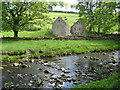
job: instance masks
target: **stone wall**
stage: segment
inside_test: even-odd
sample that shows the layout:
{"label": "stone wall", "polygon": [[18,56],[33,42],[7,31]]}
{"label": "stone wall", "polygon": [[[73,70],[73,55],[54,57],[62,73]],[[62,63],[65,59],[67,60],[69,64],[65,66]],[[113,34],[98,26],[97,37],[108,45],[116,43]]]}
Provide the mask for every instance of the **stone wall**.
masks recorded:
{"label": "stone wall", "polygon": [[58,17],[54,22],[52,25],[52,34],[53,34],[58,37],[62,37],[71,36],[76,36],[85,35],[85,26],[81,23],[78,21],[73,24],[71,28],[71,30],[69,30],[68,24],[60,17]]}
{"label": "stone wall", "polygon": [[70,35],[70,31],[68,27],[68,24],[60,17],[58,17],[54,22],[52,26],[52,32],[55,36],[59,37],[63,37],[68,36]]}
{"label": "stone wall", "polygon": [[85,26],[81,23],[79,22],[81,21],[78,21],[74,23],[71,28],[71,34],[75,36],[84,35],[85,35]]}

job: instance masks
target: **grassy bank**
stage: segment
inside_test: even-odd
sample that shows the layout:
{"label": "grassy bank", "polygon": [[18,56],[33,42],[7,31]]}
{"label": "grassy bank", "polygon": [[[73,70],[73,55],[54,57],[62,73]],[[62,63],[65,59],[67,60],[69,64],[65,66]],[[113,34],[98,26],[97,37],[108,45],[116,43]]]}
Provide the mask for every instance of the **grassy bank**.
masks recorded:
{"label": "grassy bank", "polygon": [[78,88],[84,88],[82,89],[88,88],[92,90],[92,88],[99,88],[99,89],[103,88],[107,89],[110,88],[114,88],[115,90],[115,88],[119,89],[120,87],[120,73],[116,74],[114,74],[111,76],[105,79],[100,80],[92,82],[87,85],[79,85],[75,86],[75,90]]}
{"label": "grassy bank", "polygon": [[69,54],[67,53],[72,54],[82,52],[97,50],[104,49],[102,50],[109,49],[116,49],[120,48],[119,45],[120,45],[120,41],[106,40],[31,40],[12,41],[3,40],[2,43],[2,52],[25,52],[29,49],[34,52],[33,54],[37,56],[52,56],[64,54]]}

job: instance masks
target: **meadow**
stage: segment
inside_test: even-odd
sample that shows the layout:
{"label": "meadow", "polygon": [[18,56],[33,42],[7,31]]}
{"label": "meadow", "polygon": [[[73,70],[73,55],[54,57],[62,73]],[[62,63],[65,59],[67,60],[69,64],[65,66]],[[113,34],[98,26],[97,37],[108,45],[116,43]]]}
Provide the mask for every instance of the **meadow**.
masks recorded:
{"label": "meadow", "polygon": [[[72,14],[68,13],[70,14],[66,13],[49,13],[44,15],[49,15],[47,16],[51,19],[47,22],[43,22],[46,24],[42,27],[42,29],[40,25],[33,24],[28,26],[29,28],[37,30],[35,31],[30,31],[20,30],[19,33],[19,37],[30,37],[35,38],[33,37],[42,38],[46,37],[51,38],[55,36],[51,34],[52,24],[50,23],[53,23],[57,18],[58,17],[63,17],[61,18],[66,19],[68,20],[64,20],[68,23],[70,29],[71,25],[72,26],[75,21],[77,21],[78,17],[79,19],[78,14]],[[13,32],[11,31],[2,31],[4,32],[0,33],[0,38],[3,37],[13,37]]]}
{"label": "meadow", "polygon": [[75,89],[79,89],[77,88],[81,89],[79,88],[86,89],[92,89],[90,90],[95,89],[119,89],[120,88],[119,81],[120,83],[120,79],[119,76],[120,78],[120,73],[116,74],[114,74],[110,76],[107,78],[100,80],[94,81],[86,85],[79,85],[75,86]]}
{"label": "meadow", "polygon": [[[56,36],[52,35],[52,24],[58,17],[62,17],[65,22],[67,22],[69,27],[69,30],[75,21],[76,22],[79,18],[79,14],[71,13],[58,13],[50,12],[46,14],[45,12],[44,15],[47,15],[49,18],[49,20],[47,21],[41,21],[41,23],[43,22],[44,24],[41,28],[41,25],[39,24],[34,23],[29,25],[28,24],[28,28],[34,30],[32,31],[26,30],[25,28],[21,30],[19,30],[18,36],[21,38],[25,37],[28,38],[53,38]],[[13,37],[14,35],[13,31],[2,31],[2,33],[0,33],[0,38],[5,37]],[[109,30],[108,34],[112,34],[111,33],[116,31],[118,28],[118,26],[114,26],[111,30]],[[94,35],[96,34],[91,33],[90,34],[86,28],[86,35],[96,36]],[[29,22],[37,22],[35,21],[39,22],[39,19],[36,19]],[[97,31],[97,28],[94,29]]]}
{"label": "meadow", "polygon": [[[69,54],[73,54],[82,52],[98,50],[115,49],[119,49],[119,47],[120,41],[108,40],[27,40],[11,41],[3,40],[2,43],[2,52],[25,52],[30,49],[30,50],[34,52],[34,53],[30,55],[35,56],[52,56],[61,55],[65,54],[65,55]],[[16,56],[9,56],[13,58],[15,57],[16,59]],[[39,51],[42,51],[42,53],[39,53]],[[17,56],[17,58],[20,57],[22,56]]]}

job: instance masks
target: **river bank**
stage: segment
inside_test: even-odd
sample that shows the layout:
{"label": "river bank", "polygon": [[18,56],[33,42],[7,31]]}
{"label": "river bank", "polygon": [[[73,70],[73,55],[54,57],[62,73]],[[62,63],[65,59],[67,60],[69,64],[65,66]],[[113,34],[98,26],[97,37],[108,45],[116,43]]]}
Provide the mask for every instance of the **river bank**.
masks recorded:
{"label": "river bank", "polygon": [[2,43],[2,53],[1,51],[2,56],[2,60],[15,60],[26,57],[35,58],[53,57],[62,56],[63,56],[79,54],[83,54],[91,52],[98,52],[109,51],[117,49],[119,49],[120,41],[110,40],[28,40],[30,41],[26,40],[14,41],[3,40]]}

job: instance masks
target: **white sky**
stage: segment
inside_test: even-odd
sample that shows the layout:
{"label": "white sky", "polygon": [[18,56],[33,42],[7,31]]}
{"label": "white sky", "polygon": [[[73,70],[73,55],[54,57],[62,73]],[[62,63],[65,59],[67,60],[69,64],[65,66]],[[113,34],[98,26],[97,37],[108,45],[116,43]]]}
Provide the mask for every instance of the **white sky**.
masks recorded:
{"label": "white sky", "polygon": [[56,0],[58,1],[62,1],[69,4],[76,4],[77,2],[77,0]]}

